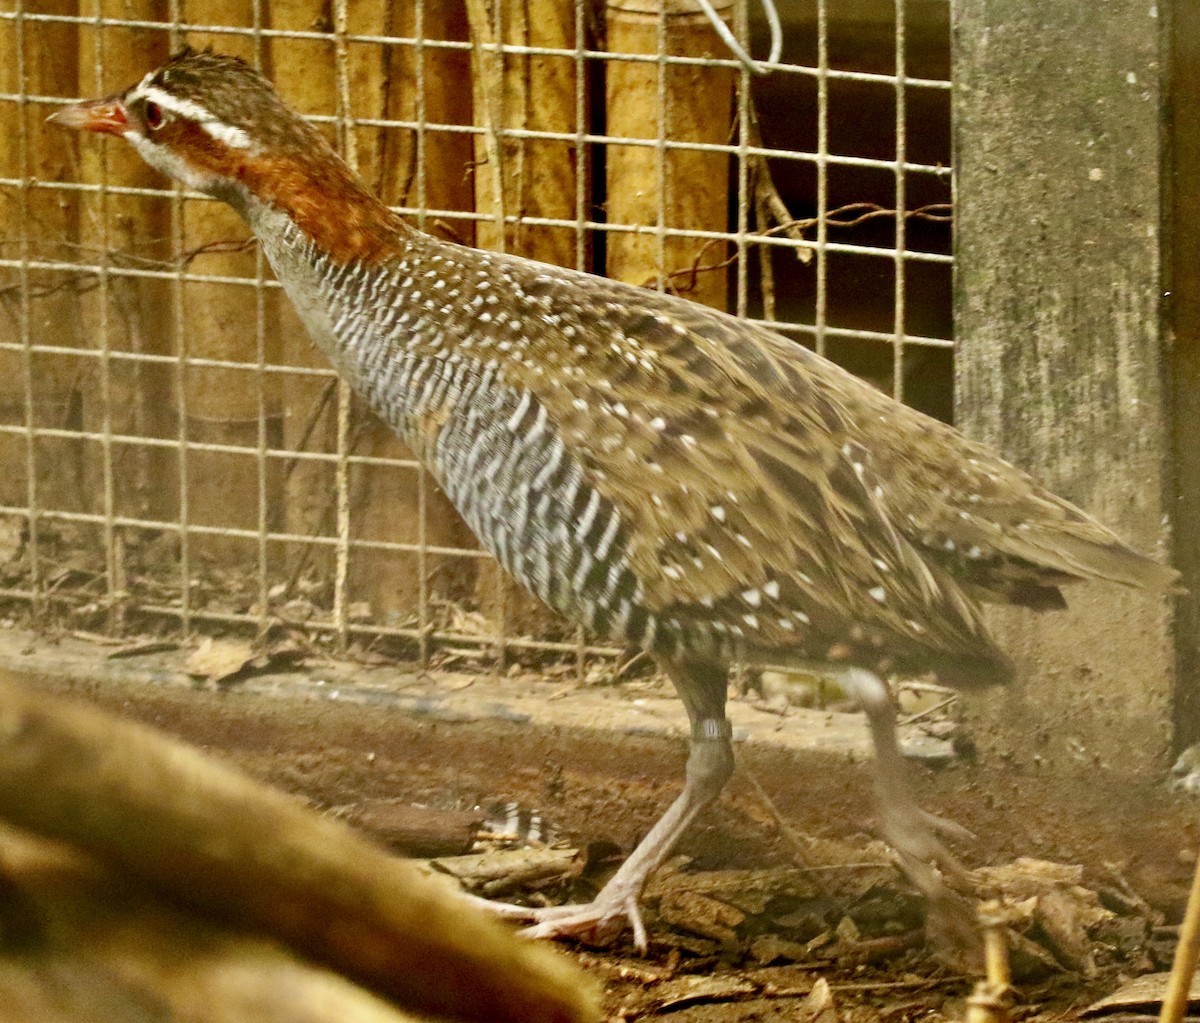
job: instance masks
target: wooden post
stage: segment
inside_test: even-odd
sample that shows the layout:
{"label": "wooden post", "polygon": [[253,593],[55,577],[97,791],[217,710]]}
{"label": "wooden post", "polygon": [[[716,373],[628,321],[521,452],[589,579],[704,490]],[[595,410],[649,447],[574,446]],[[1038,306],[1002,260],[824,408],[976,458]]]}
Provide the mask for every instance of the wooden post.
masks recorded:
{"label": "wooden post", "polygon": [[[82,395],[83,422],[88,431],[161,438],[174,436],[174,424],[170,415],[172,371],[162,364],[110,359],[106,366],[89,359]],[[80,296],[82,343],[114,352],[165,355],[172,351],[169,283],[165,281],[111,276],[103,288]],[[90,261],[99,261],[101,252],[112,266],[126,255],[157,259],[169,259],[170,200],[143,196],[85,193],[80,197],[79,236]],[[169,54],[166,33],[122,26],[97,28],[87,24],[79,26],[79,92],[98,97],[140,80],[148,69],[158,66]],[[164,448],[114,445],[110,452],[114,513],[172,521],[178,509],[177,460]],[[163,176],[149,167],[130,146],[90,140],[80,147],[81,180],[118,182],[129,187],[166,188]],[[164,17],[164,5],[158,0],[100,0],[100,16],[155,21]],[[100,446],[92,444],[86,464],[86,496],[92,510],[102,510],[106,472]]]}
{"label": "wooden post", "polygon": [[1177,603],[1176,640],[1179,670],[1174,697],[1175,747],[1179,750],[1200,740],[1200,591],[1200,468],[1200,445],[1197,441],[1196,425],[1200,420],[1200,267],[1200,4],[1174,3],[1170,12],[1171,116],[1166,124],[1171,162],[1165,181],[1170,190],[1165,225],[1170,246],[1169,310],[1173,337],[1171,360],[1176,498],[1173,514],[1175,560],[1192,591]]}
{"label": "wooden post", "polygon": [[[725,310],[728,274],[724,267],[691,275],[691,267],[720,267],[729,252],[727,243],[686,237],[660,237],[655,229],[661,224],[664,229],[726,231],[728,223],[729,159],[726,154],[614,144],[608,146],[606,204],[610,224],[651,228],[643,233],[610,232],[607,237],[607,275],[642,286],[662,286],[691,299]],[[658,63],[613,61],[606,65],[606,110],[609,135],[630,139],[717,144],[730,143],[734,73],[733,69],[668,64],[663,72],[661,109]],[[615,53],[655,54],[659,53],[660,0],[609,0],[607,11],[607,49]],[[727,50],[695,0],[666,0],[665,53],[670,56],[705,57],[727,56]],[[725,18],[731,13],[732,0],[714,5]]]}
{"label": "wooden post", "polygon": [[[1172,3],[1148,6],[1133,0],[1109,0],[1099,6],[1052,0],[1033,5],[1014,0],[961,0],[953,8],[955,102],[957,414],[959,425],[1108,523],[1138,547],[1161,558],[1169,553],[1171,436],[1164,385],[1168,336],[1161,301],[1167,286],[1163,249],[1164,91],[1170,78],[1162,62],[1163,19]],[[1069,611],[1041,615],[1004,608],[990,620],[1018,665],[1018,682],[978,706],[974,734],[986,753],[1009,755],[1016,768],[1033,763],[1145,772],[1162,768],[1170,742],[1175,653],[1169,601],[1100,584],[1084,584],[1068,590]]]}
{"label": "wooden post", "polygon": [[[232,368],[190,366],[186,374],[183,405],[188,441],[240,446],[252,449],[258,447],[260,410],[266,413],[268,447],[278,447],[282,436],[278,379],[273,374],[258,374],[252,367]],[[249,363],[256,362],[258,330],[263,328],[267,362],[278,361],[276,339],[260,319],[259,300],[253,287],[229,283],[185,281],[182,294],[185,337],[181,339],[190,358]],[[260,465],[255,455],[190,450],[187,457],[188,524],[257,530],[260,526]],[[209,245],[214,249],[196,256],[188,266],[189,273],[254,280],[257,270],[257,253],[246,226],[229,206],[210,200],[186,200],[182,206],[184,250],[192,252]],[[246,26],[253,24],[252,0],[188,0],[188,19],[199,24]],[[195,534],[191,550],[227,564],[256,557],[256,540]],[[189,33],[189,40],[196,48],[209,45],[254,61],[254,42],[251,36]],[[265,462],[268,514],[275,515],[280,507],[280,465],[271,459]],[[245,250],[231,250],[229,246],[245,241]]]}
{"label": "wooden post", "polygon": [[[464,82],[469,58],[461,51],[424,49],[423,100],[418,95],[417,48],[351,43],[348,50],[352,113],[356,117],[416,121],[421,108],[428,123],[470,123],[470,94],[452,84]],[[469,136],[426,133],[421,147],[414,129],[361,127],[355,130],[355,157],[359,174],[386,203],[465,211],[472,207],[466,171],[472,157]],[[350,475],[352,538],[447,547],[472,546],[470,532],[431,480],[422,485],[416,469],[355,464]],[[351,600],[368,602],[377,620],[408,622],[417,615],[425,579],[436,578],[436,591],[445,596],[468,593],[474,573],[470,562],[457,558],[440,565],[437,558],[356,550],[350,561],[349,586]],[[280,91],[304,112],[334,115],[339,109],[332,36],[328,42],[286,39],[273,43],[273,73]],[[416,37],[418,29],[428,39],[466,39],[465,13],[457,3],[434,0],[424,3],[420,27],[412,5],[349,4],[347,14],[351,33]],[[330,465],[301,461],[291,473],[288,490],[289,531],[307,534],[332,530],[335,480]],[[285,437],[289,447],[298,446],[325,394],[326,383],[298,376],[285,382]],[[356,412],[354,454],[403,461],[414,457],[383,422],[361,407]],[[271,6],[274,27],[310,30],[322,23],[326,5],[317,0],[279,0]],[[291,308],[281,307],[286,360],[290,365],[327,366],[325,358],[310,345]],[[333,401],[328,402],[307,442],[307,450],[333,450],[336,426]]]}
{"label": "wooden post", "polygon": [[[77,92],[75,27],[69,24],[7,20],[0,24],[0,89],[10,94],[74,96]],[[0,350],[0,421],[24,426],[28,411],[36,428],[78,428],[80,360],[61,354],[33,354],[30,358],[33,407],[27,409],[27,364],[24,352]],[[23,343],[22,321],[27,321],[29,342],[33,345],[79,346],[77,293],[82,281],[73,279],[68,268],[58,272],[29,270],[26,280],[30,293],[27,298],[18,293],[23,281],[18,270],[0,270],[0,287],[11,290],[12,300],[0,305],[0,341]],[[5,228],[0,239],[0,253],[6,258],[74,262],[78,203],[75,193],[31,188],[23,195],[21,187],[9,186],[0,191]],[[0,102],[0,172],[4,177],[49,182],[79,180],[72,166],[77,142],[63,132],[44,130],[45,106]],[[36,502],[40,509],[82,510],[83,444],[79,441],[40,437],[34,443]],[[10,434],[0,444],[0,502],[20,506],[29,505],[26,443]],[[67,0],[49,0],[38,8],[45,14],[75,15],[75,5]]]}
{"label": "wooden post", "polygon": [[[470,69],[466,52],[397,45],[380,50],[360,46],[352,64],[354,116],[416,121],[423,110],[425,122],[470,124],[471,95],[462,85]],[[426,134],[419,143],[417,130],[407,128],[359,129],[358,170],[374,192],[391,205],[422,205],[427,208],[470,210],[471,192],[467,171],[472,157],[469,135]],[[357,465],[351,473],[351,537],[441,547],[474,547],[471,534],[445,497],[421,469]],[[419,610],[432,580],[440,596],[459,597],[469,593],[475,576],[474,565],[465,559],[363,550],[355,552],[350,562],[349,587],[352,599],[368,601],[375,617],[389,623],[425,622]],[[426,0],[419,14],[414,4],[351,5],[351,31],[430,39],[467,39],[466,16],[460,3]],[[358,417],[356,454],[413,462],[414,456],[386,424],[362,408]]]}
{"label": "wooden post", "polygon": [[[476,237],[480,248],[511,252],[558,265],[579,267],[576,228],[509,223],[501,230],[497,215],[576,220],[576,187],[580,164],[573,141],[492,136],[506,129],[567,133],[576,132],[576,63],[573,56],[504,54],[478,51],[474,71],[475,117],[486,133],[475,137],[475,200],[477,212],[491,215],[477,224]],[[486,16],[473,15],[472,29],[478,42],[562,49],[575,47],[575,5],[567,0],[489,0],[485,3],[468,3],[468,9],[486,9]],[[493,142],[498,149],[499,167],[494,162]]]}
{"label": "wooden post", "polygon": [[[277,89],[293,107],[305,115],[335,116],[337,109],[337,88],[332,37],[326,39],[273,38],[270,43],[270,72]],[[336,401],[330,380],[309,375],[297,374],[282,377],[283,445],[289,451],[328,453],[336,450]],[[284,527],[289,534],[326,536],[334,534],[335,477],[329,462],[298,459],[289,465],[284,488]],[[289,301],[276,289],[271,290],[269,312],[272,328],[280,339],[283,363],[289,367],[330,369],[328,359],[314,346]],[[272,0],[269,9],[273,29],[311,32],[329,30],[328,5],[322,0]],[[330,578],[334,567],[331,548],[317,546],[286,551],[288,578],[301,560],[322,578]]]}
{"label": "wooden post", "polygon": [[[573,55],[500,55],[483,47],[488,43],[572,50],[577,45],[574,0],[468,0],[472,37],[476,45],[473,72],[476,124],[484,129],[475,141],[475,210],[486,217],[476,225],[477,244],[482,248],[510,252],[553,264],[587,269],[587,255],[574,228],[504,222],[510,216],[576,221],[578,175],[587,175],[586,154],[577,152],[574,141],[504,137],[505,129],[575,134],[582,126],[577,124],[578,65]],[[511,580],[492,562],[481,569],[477,591],[481,611],[508,635],[563,633],[562,620]]]}
{"label": "wooden post", "polygon": [[[413,128],[386,129],[379,143],[381,164],[377,185],[386,203],[469,214],[474,211],[474,193],[469,171],[475,154],[470,134],[426,129],[422,140]],[[470,54],[460,49],[421,47],[423,64],[419,70],[417,48],[392,47],[384,56],[388,62],[385,103],[388,118],[403,121],[424,122],[466,126],[472,124],[472,94],[462,86],[471,74]],[[464,0],[424,0],[419,27],[414,5],[393,5],[391,34],[433,41],[466,41],[470,37]],[[417,227],[469,245],[475,238],[471,219],[441,220],[432,216],[414,216]]]}

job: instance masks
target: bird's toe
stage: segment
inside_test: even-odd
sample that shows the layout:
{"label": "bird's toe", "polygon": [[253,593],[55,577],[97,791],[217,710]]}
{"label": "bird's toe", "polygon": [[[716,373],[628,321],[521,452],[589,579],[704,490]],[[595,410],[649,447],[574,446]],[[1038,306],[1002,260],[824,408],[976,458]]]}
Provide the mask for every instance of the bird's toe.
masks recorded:
{"label": "bird's toe", "polygon": [[647,947],[647,933],[637,900],[634,896],[606,897],[603,894],[591,903],[544,907],[528,907],[490,901],[471,897],[473,902],[506,919],[525,922],[529,924],[519,933],[527,937],[542,939],[570,938],[598,946],[611,944],[628,928],[632,930],[635,946],[643,953]]}

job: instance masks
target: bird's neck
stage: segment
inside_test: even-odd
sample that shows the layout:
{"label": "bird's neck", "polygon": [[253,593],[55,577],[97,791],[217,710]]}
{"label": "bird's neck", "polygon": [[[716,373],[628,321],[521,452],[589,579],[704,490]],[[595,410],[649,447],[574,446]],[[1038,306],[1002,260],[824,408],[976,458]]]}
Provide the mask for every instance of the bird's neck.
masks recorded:
{"label": "bird's neck", "polygon": [[337,264],[377,264],[393,259],[404,250],[411,231],[389,208],[360,183],[346,164],[329,151],[312,154],[259,155],[245,161],[236,174],[243,201],[233,201],[260,237],[264,236],[257,223],[268,210],[281,215],[331,261]]}

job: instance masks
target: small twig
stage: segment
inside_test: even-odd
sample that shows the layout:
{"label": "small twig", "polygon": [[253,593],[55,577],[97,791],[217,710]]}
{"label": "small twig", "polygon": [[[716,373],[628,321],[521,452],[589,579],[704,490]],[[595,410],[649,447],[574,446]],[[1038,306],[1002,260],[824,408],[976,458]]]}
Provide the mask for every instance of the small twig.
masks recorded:
{"label": "small twig", "polygon": [[[776,320],[775,283],[772,253],[769,247],[764,246],[759,249],[760,285],[763,307],[763,319],[770,321]],[[768,222],[769,208],[767,203],[755,188],[755,205],[756,221],[761,227]]]}
{"label": "small twig", "polygon": [[[301,435],[296,444],[294,450],[301,453],[306,450],[310,439],[322,415],[335,393],[337,384],[337,380],[330,380],[310,412]],[[283,482],[287,484],[300,461],[298,457],[291,457],[284,463]]]}
{"label": "small twig", "polygon": [[251,251],[258,246],[257,237],[251,236],[241,240],[228,240],[220,239],[208,242],[183,253],[174,262],[174,268],[185,269],[199,256],[217,253],[238,253]]}
{"label": "small twig", "polygon": [[609,676],[606,684],[611,686],[616,685],[625,674],[628,671],[634,666],[650,657],[650,654],[643,649],[614,669]]}
{"label": "small twig", "polygon": [[[283,592],[284,599],[290,599],[301,576],[310,561],[315,545],[307,542],[302,549],[301,554],[288,579]],[[322,534],[335,509],[338,496],[336,489],[328,498],[324,506],[309,531],[308,536],[314,538]],[[354,453],[367,427],[369,420],[361,417],[351,433],[347,443],[346,452],[347,458]],[[339,382],[335,380],[330,382],[330,390],[335,390]]]}
{"label": "small twig", "polygon": [[[172,260],[151,259],[120,251],[106,251],[65,242],[61,244],[84,255],[93,255],[108,260],[109,270],[125,266],[159,270],[167,272],[185,269],[198,257],[214,253],[234,253],[252,250],[257,244],[257,240],[251,237],[243,240],[215,240],[183,252]],[[100,271],[82,270],[47,284],[32,284],[26,289],[30,298],[43,298],[62,292],[85,294],[100,286]],[[0,288],[0,302],[7,302],[21,293],[22,285],[14,284]]]}
{"label": "small twig", "polygon": [[881,990],[910,990],[949,985],[961,985],[965,979],[956,975],[939,977],[897,981],[866,982],[856,983],[832,983],[829,988],[834,992],[865,992]]}
{"label": "small twig", "polygon": [[468,245],[467,240],[448,222],[443,218],[436,218],[428,225],[430,229],[438,231],[449,240],[460,245]]}
{"label": "small twig", "polygon": [[902,690],[910,690],[916,692],[922,692],[937,693],[947,696],[954,695],[958,692],[950,687],[938,684],[912,680],[905,680],[897,685],[896,688]]}
{"label": "small twig", "polygon": [[[792,215],[775,184],[767,156],[760,153],[753,156],[750,169],[754,179],[754,193],[756,204],[768,214],[759,221],[760,233],[771,234],[766,226],[772,218],[793,241],[804,241],[802,230],[795,225]],[[747,129],[749,144],[759,150],[764,148],[755,105],[751,102]],[[813,259],[812,250],[799,247],[796,251],[797,258],[806,263]]]}
{"label": "small twig", "polygon": [[[688,283],[672,290],[681,294],[695,289],[698,283],[698,276],[703,273],[713,272],[726,269],[737,261],[736,254],[716,264],[701,264],[704,254],[711,246],[724,243],[724,239],[710,239],[701,248],[694,259],[691,265],[685,268],[668,272],[663,279],[665,284],[677,278],[688,278]],[[657,276],[644,282],[641,286],[652,289],[657,284]]]}
{"label": "small twig", "polygon": [[795,858],[803,869],[811,871],[815,886],[824,898],[837,908],[841,915],[848,915],[848,906],[824,883],[817,865],[813,863],[808,852],[809,841],[786,822],[774,802],[766,792],[749,766],[742,760],[739,764],[740,773],[747,780],[781,833],[792,847]]}
{"label": "small twig", "polygon": [[[734,255],[717,263],[703,264],[702,259],[711,246],[724,243],[724,239],[710,239],[701,248],[689,266],[669,272],[663,277],[666,283],[684,278],[688,282],[672,289],[681,294],[694,290],[700,274],[721,271],[736,263],[738,257]],[[859,202],[837,208],[827,214],[826,221],[830,226],[847,229],[859,226],[867,221],[883,217],[894,218],[898,212],[872,203]],[[751,238],[767,238],[785,234],[797,241],[804,241],[803,231],[818,224],[817,217],[789,220],[749,234]],[[931,204],[915,210],[905,211],[903,215],[906,219],[924,219],[940,222],[949,222],[950,218],[931,211],[947,208],[946,204]],[[835,218],[840,214],[863,209],[868,211],[843,222]],[[795,252],[806,263],[811,259],[811,249],[799,247]],[[770,260],[770,253],[765,253],[761,261],[765,269]],[[772,320],[774,314],[773,291],[772,287],[771,314],[765,317]],[[643,287],[653,287],[657,280],[644,282]],[[767,289],[764,285],[764,307]]]}
{"label": "small twig", "polygon": [[902,718],[898,720],[897,725],[908,725],[924,719],[937,713],[957,702],[959,698],[957,693],[930,707]]}

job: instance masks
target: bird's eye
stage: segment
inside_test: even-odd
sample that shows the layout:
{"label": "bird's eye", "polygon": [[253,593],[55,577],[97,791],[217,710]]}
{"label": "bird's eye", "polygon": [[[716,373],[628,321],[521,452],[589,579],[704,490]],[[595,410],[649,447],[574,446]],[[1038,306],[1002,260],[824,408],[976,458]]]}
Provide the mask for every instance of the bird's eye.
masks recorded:
{"label": "bird's eye", "polygon": [[148,127],[153,130],[161,127],[164,121],[164,115],[161,107],[156,102],[146,102],[144,114],[145,121]]}

